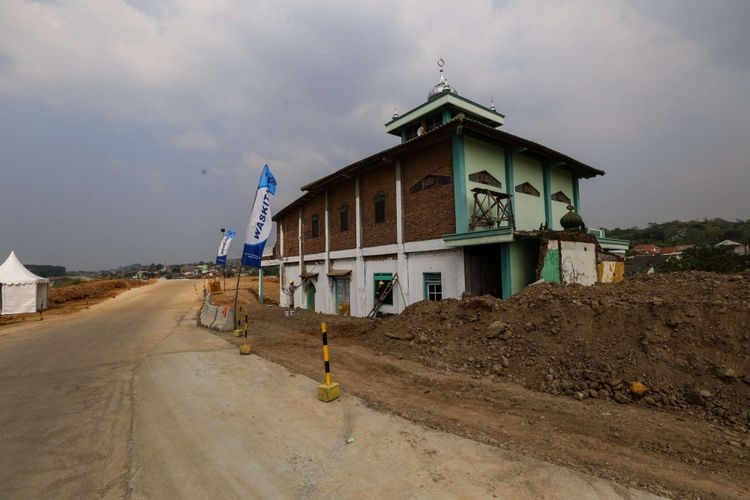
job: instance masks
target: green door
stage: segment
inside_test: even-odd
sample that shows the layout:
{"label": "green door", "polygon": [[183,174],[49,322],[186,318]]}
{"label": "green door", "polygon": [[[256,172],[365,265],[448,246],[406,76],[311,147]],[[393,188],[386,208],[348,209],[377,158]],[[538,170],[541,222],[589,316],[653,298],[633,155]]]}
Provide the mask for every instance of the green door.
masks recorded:
{"label": "green door", "polygon": [[306,308],[311,311],[315,311],[315,294],[316,290],[314,285],[311,283],[309,283],[306,289]]}

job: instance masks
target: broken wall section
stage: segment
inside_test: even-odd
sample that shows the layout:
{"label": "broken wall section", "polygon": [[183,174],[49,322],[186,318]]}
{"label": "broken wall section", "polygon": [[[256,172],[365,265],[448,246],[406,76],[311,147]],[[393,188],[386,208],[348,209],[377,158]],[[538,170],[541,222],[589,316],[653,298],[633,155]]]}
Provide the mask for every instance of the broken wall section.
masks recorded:
{"label": "broken wall section", "polygon": [[575,283],[588,286],[597,283],[609,283],[621,281],[624,274],[624,261],[617,255],[602,251],[597,242],[592,236],[576,232],[545,232],[535,236],[540,239],[540,248],[537,275],[539,279],[548,282],[567,284]]}

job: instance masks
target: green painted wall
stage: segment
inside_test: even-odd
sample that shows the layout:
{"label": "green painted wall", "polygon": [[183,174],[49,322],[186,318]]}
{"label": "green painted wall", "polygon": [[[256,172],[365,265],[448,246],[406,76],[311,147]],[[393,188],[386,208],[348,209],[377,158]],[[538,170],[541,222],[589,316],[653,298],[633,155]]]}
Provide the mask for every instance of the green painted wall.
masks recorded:
{"label": "green painted wall", "polygon": [[[503,148],[469,137],[465,137],[464,143],[466,178],[466,201],[467,213],[469,218],[473,212],[473,205],[474,203],[472,189],[477,187],[484,188],[488,188],[498,191],[507,192],[505,165],[505,153]],[[471,181],[467,178],[471,173],[486,171],[502,183],[502,188],[493,187]],[[480,227],[475,230],[485,230],[490,228]]]}
{"label": "green painted wall", "polygon": [[452,138],[452,153],[453,163],[454,185],[455,214],[456,226],[456,233],[464,233],[468,231],[468,223],[467,204],[460,201],[465,198],[466,190],[465,155],[465,136],[456,134]]}
{"label": "green painted wall", "polygon": [[542,270],[540,274],[540,278],[547,282],[551,282],[560,283],[560,266],[559,268],[560,257],[558,249],[551,248],[547,250],[544,261]]}
{"label": "green painted wall", "polygon": [[534,230],[539,228],[539,226],[545,222],[545,211],[543,193],[543,180],[542,167],[541,163],[521,154],[516,154],[514,157],[514,184],[517,185],[528,182],[534,186],[540,193],[539,198],[528,194],[514,192],[515,186],[511,188],[513,194],[515,198],[516,222],[516,230]]}
{"label": "green painted wall", "polygon": [[[558,167],[550,167],[550,176],[551,194],[561,191],[573,202],[574,200],[573,179],[571,173]],[[552,214],[552,229],[561,231],[560,218],[568,212],[566,203],[553,200],[551,200]]]}
{"label": "green painted wall", "polygon": [[[508,187],[505,180],[505,150],[501,147],[467,136],[464,140],[464,152],[466,160],[466,212],[469,218],[474,211],[474,194],[470,191],[476,187],[483,188],[489,188],[495,191],[499,191],[504,193],[508,193]],[[502,183],[503,187],[499,188],[490,186],[469,180],[469,175],[485,170]],[[488,229],[479,227],[475,231],[480,231]]]}
{"label": "green painted wall", "polygon": [[535,276],[538,259],[538,244],[531,241],[515,241],[509,244],[510,248],[511,284],[512,294],[516,294],[524,288],[535,281]]}

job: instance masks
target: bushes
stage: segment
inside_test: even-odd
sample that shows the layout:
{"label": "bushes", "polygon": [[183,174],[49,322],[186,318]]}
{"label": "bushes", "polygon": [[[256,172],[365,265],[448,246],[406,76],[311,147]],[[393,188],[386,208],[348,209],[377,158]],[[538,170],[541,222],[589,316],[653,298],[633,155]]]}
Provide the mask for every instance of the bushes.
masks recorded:
{"label": "bushes", "polygon": [[740,272],[746,269],[750,269],[750,257],[732,253],[723,248],[705,247],[696,247],[686,250],[681,256],[681,258],[671,258],[659,266],[657,270],[661,272],[686,271],[706,271],[726,274]]}

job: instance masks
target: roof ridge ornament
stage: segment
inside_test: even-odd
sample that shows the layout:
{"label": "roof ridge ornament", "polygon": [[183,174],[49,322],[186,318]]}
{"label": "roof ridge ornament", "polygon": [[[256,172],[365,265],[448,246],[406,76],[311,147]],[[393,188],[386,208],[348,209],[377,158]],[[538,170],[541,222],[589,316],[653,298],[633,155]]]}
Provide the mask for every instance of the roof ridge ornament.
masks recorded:
{"label": "roof ridge ornament", "polygon": [[448,82],[447,78],[445,77],[444,70],[445,62],[443,58],[439,58],[437,62],[439,68],[440,75],[440,79],[439,81],[428,94],[428,100],[432,99],[445,93],[451,93],[458,94],[455,89]]}
{"label": "roof ridge ornament", "polygon": [[492,95],[490,101],[490,105],[489,109],[496,112],[496,108],[494,98]]}

